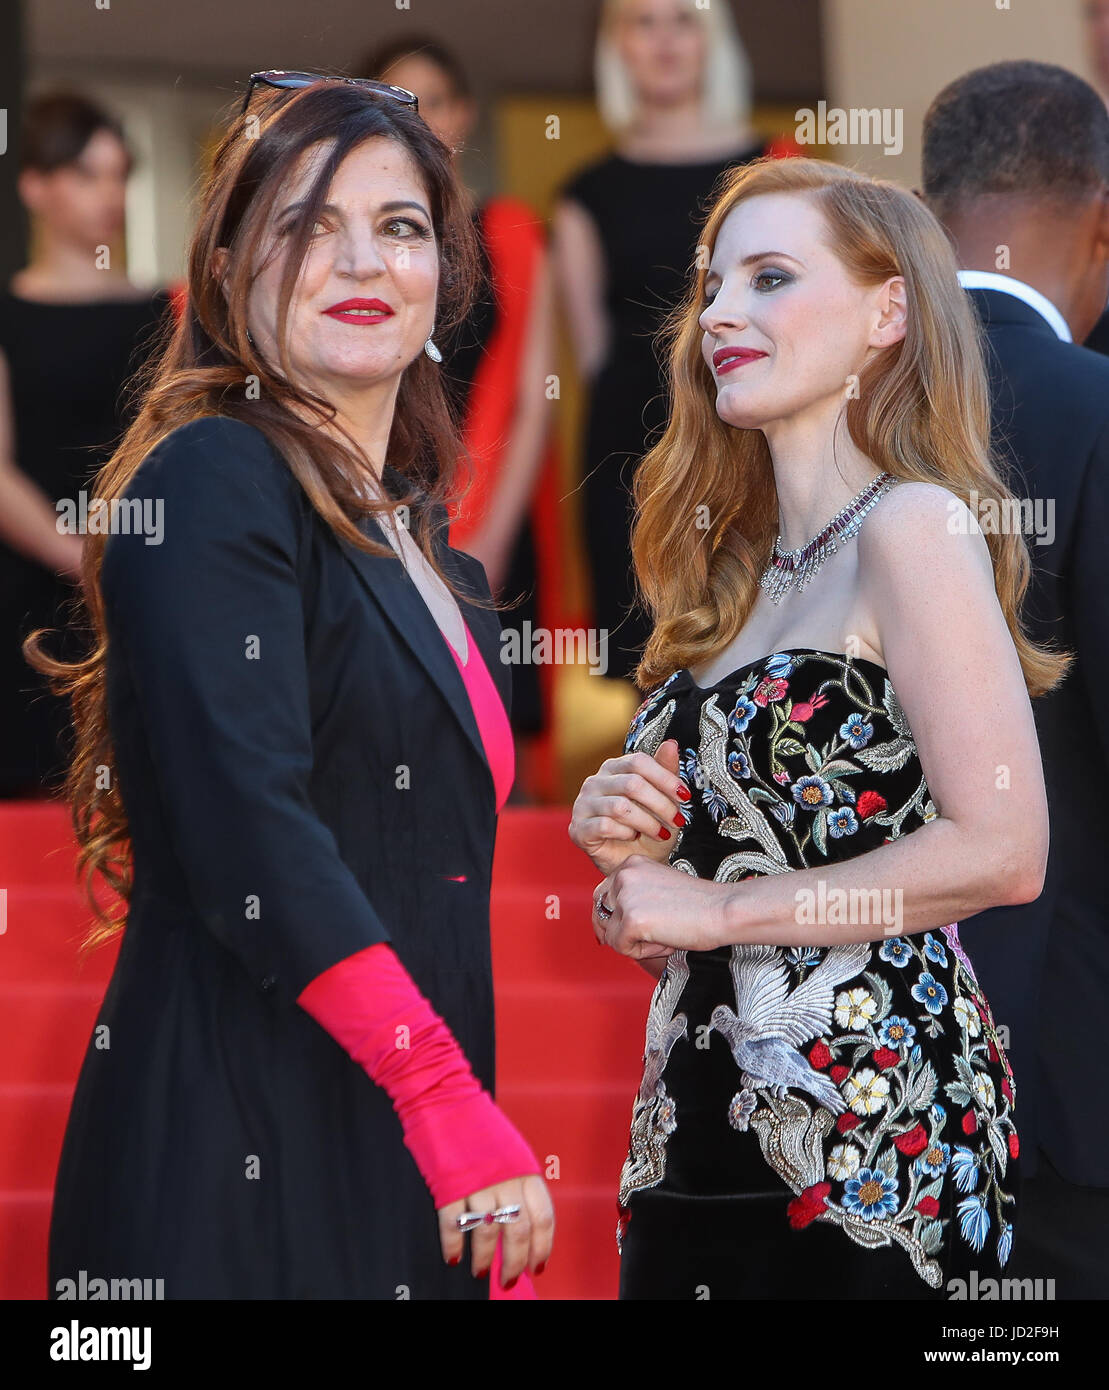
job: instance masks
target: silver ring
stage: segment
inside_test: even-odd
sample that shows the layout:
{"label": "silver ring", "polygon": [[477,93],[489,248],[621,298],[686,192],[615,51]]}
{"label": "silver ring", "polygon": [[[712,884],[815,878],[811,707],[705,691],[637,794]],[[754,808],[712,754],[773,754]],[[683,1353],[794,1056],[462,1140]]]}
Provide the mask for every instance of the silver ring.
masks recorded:
{"label": "silver ring", "polygon": [[476,1212],[468,1211],[456,1218],[456,1226],[462,1232],[467,1232],[493,1219],[493,1214],[489,1212]]}
{"label": "silver ring", "polygon": [[594,906],[597,916],[602,920],[606,920],[612,916],[614,910],[604,902],[603,897],[595,900]]}
{"label": "silver ring", "polygon": [[502,1224],[506,1224],[519,1221],[521,1212],[521,1206],[517,1204],[499,1208],[492,1213],[492,1218],[495,1223]]}

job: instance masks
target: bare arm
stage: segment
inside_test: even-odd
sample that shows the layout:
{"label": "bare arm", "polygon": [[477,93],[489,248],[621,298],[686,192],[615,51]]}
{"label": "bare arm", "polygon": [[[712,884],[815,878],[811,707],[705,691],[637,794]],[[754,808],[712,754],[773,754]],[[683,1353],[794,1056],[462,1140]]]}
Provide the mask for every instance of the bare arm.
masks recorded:
{"label": "bare arm", "polygon": [[591,380],[605,360],[609,351],[610,325],[604,301],[605,270],[603,249],[595,223],[585,208],[572,199],[562,199],[554,212],[552,248],[555,278],[578,370],[584,379]]}
{"label": "bare arm", "polygon": [[49,569],[78,577],[84,542],[79,536],[60,533],[57,527],[58,513],[48,497],[14,462],[14,424],[9,371],[6,356],[0,350],[0,539],[12,548]]}
{"label": "bare arm", "polygon": [[764,944],[815,944],[874,939],[872,924],[798,926],[796,892],[823,879],[827,888],[902,891],[902,933],[925,931],[994,906],[1032,901],[1042,890],[1048,847],[1048,814],[1038,742],[1032,712],[1016,651],[996,594],[985,537],[947,525],[957,500],[942,487],[903,483],[877,508],[858,537],[860,574],[878,629],[887,668],[911,729],[938,816],[908,835],[846,862],[783,876],[750,880],[735,893],[740,930],[732,939]]}
{"label": "bare arm", "polygon": [[[908,720],[937,815],[909,834],[843,862],[724,884],[680,874],[640,856],[632,856],[613,874],[607,900],[619,909],[605,938],[617,951],[638,957],[663,947],[705,949],[732,943],[827,946],[931,930],[993,906],[1028,902],[1040,895],[1046,867],[1049,827],[1040,755],[1032,712],[1014,644],[996,595],[985,537],[948,528],[951,503],[969,518],[966,508],[944,489],[930,484],[902,483],[874,511],[858,538],[860,574],[892,683]],[[827,896],[867,894],[898,905],[896,925],[869,921],[813,922],[800,912],[802,889],[818,895],[822,883]]]}

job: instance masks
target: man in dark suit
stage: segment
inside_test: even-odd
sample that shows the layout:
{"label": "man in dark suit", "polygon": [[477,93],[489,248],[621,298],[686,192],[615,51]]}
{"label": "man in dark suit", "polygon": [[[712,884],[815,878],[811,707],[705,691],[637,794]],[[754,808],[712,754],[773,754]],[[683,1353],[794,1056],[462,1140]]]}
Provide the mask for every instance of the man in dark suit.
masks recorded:
{"label": "man in dark suit", "polygon": [[1008,62],[973,71],[943,89],[924,118],[923,195],[953,238],[964,283],[984,325],[991,382],[994,449],[1011,470],[1011,490],[1028,503],[1032,528],[1023,523],[1034,567],[1023,616],[1030,635],[1076,653],[1075,663],[1058,689],[1034,703],[1052,820],[1052,846],[1044,893],[1033,904],[990,910],[966,921],[964,939],[1008,1047],[1017,1081],[1016,1110],[1024,1178],[1009,1269],[1015,1277],[1054,1279],[1056,1298],[1109,1297],[1109,1125],[1105,1097],[1104,1039],[1109,1018],[1109,896],[1104,879],[1109,832],[1109,359],[1083,347],[1109,293],[1109,111],[1092,87],[1062,68],[1034,62]]}
{"label": "man in dark suit", "polygon": [[1109,309],[1099,319],[1090,335],[1085,339],[1085,346],[1103,354],[1109,355]]}

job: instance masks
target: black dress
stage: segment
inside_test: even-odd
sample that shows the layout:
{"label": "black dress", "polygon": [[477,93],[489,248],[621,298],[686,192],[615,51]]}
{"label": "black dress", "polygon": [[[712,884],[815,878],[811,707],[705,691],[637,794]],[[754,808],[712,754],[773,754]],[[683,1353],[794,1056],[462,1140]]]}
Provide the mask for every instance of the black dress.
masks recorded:
{"label": "black dress", "polygon": [[[170,300],[163,290],[142,298],[55,304],[23,299],[5,290],[0,291],[0,344],[9,364],[14,426],[14,463],[54,501],[77,498],[109,456],[132,411],[120,394],[125,381],[138,367]],[[68,702],[51,694],[44,680],[25,662],[20,649],[23,638],[37,627],[58,628],[58,635],[47,640],[47,651],[71,661],[83,652],[78,628],[65,629],[74,607],[75,584],[0,542],[0,796],[21,796],[58,781],[68,761],[70,742]]]}
{"label": "black dress", "polygon": [[[1019,1185],[1013,1078],[989,1008],[953,923],[901,937],[896,898],[836,902],[830,893],[799,905],[815,922],[877,922],[874,940],[826,947],[745,945],[671,955],[649,1009],[643,1080],[633,1110],[629,1152],[621,1180],[622,1299],[768,1298],[946,1298],[959,1295],[955,1281],[998,1280],[1011,1250]],[[668,737],[679,739],[682,775],[695,791],[669,862],[690,875],[726,882],[845,861],[913,831],[936,815],[908,723],[884,668],[871,661],[797,647],[746,665],[705,690],[680,670],[649,696],[635,716],[624,749],[652,752]]]}
{"label": "black dress", "polygon": [[608,633],[607,676],[630,678],[650,631],[649,621],[636,601],[630,551],[631,487],[636,464],[663,429],[668,415],[664,366],[658,360],[651,342],[666,313],[680,300],[695,251],[697,230],[718,179],[728,170],[764,154],[760,144],[722,158],[688,163],[642,163],[613,154],[584,168],[561,188],[561,196],[579,203],[592,216],[604,250],[605,305],[611,324],[610,351],[591,385],[585,427],[582,498],[584,537],[591,575],[594,623]]}
{"label": "black dress", "polygon": [[[50,1232],[50,1296],[66,1278],[163,1278],[166,1299],[488,1299],[488,1281],[442,1261],[434,1202],[407,1147],[391,1099],[296,1002],[305,986],[334,963],[386,940],[460,1045],[483,1087],[494,1088],[494,1021],[488,897],[497,821],[496,790],[466,686],[435,619],[398,556],[368,554],[338,539],[314,509],[284,460],[258,428],[214,416],[177,427],[148,453],[125,495],[163,506],[162,542],[119,530],[108,537],[101,577],[109,635],[106,684],[113,767],[134,842],[134,889],[120,951],[78,1079],[58,1167]],[[505,703],[511,694],[496,612],[462,600],[462,612]],[[439,560],[468,594],[488,598],[483,569],[473,558],[440,545]],[[399,497],[400,476],[386,467],[385,485]],[[365,519],[365,532],[385,546],[382,528]]]}

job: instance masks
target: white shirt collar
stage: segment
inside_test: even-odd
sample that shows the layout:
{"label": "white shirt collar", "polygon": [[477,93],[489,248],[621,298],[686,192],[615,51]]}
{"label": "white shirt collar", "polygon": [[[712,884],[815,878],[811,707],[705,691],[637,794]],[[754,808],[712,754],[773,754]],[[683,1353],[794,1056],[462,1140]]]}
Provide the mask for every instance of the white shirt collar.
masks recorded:
{"label": "white shirt collar", "polygon": [[965,290],[975,289],[992,290],[1009,294],[1021,300],[1039,312],[1061,340],[1068,343],[1074,341],[1065,319],[1058,309],[1048,298],[1028,284],[1009,276],[993,272],[977,270],[958,270],[958,280]]}

